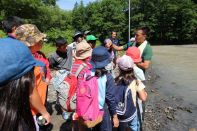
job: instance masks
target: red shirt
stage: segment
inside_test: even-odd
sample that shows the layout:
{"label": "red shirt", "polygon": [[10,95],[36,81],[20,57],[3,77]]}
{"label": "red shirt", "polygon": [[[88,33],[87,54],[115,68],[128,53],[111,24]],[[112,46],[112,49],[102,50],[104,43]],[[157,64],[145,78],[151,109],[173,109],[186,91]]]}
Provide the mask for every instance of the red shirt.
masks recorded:
{"label": "red shirt", "polygon": [[50,70],[49,65],[49,61],[48,60],[43,53],[39,51],[39,52],[34,53],[33,55],[35,59],[40,61],[44,63],[46,67],[46,71],[45,74],[46,78],[50,80],[51,78]]}

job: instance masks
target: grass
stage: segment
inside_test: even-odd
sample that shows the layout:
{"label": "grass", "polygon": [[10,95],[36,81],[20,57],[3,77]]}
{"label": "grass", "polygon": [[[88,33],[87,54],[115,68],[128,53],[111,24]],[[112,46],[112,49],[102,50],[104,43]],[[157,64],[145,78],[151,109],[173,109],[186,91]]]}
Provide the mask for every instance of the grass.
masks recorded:
{"label": "grass", "polygon": [[53,44],[52,46],[52,43],[44,43],[42,48],[41,51],[48,57],[51,53],[55,52],[56,48]]}

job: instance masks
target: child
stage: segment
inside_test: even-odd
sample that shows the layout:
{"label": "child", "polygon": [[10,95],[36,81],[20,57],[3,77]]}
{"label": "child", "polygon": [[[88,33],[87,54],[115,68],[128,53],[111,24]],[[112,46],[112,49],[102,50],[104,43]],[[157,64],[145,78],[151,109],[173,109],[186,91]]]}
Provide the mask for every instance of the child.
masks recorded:
{"label": "child", "polygon": [[108,52],[110,53],[110,57],[111,61],[114,61],[115,55],[114,57],[114,52],[112,46],[112,41],[109,39],[105,39],[103,45],[106,49],[107,47]]}
{"label": "child", "polygon": [[[134,68],[133,66],[134,73],[136,78],[144,83],[145,83],[145,76],[143,70],[136,65],[142,61],[142,60],[140,56],[141,53],[139,48],[138,48],[134,46],[131,47],[130,46],[126,52],[126,55],[132,58],[134,62]],[[137,106],[138,116],[139,116],[138,118],[139,124],[140,122],[139,128],[143,127],[142,126],[141,124],[143,116],[143,105],[142,101],[138,98],[137,97],[137,101],[138,105],[137,103],[138,108]]]}
{"label": "child", "polygon": [[[147,94],[145,90],[144,89],[145,87],[143,83],[136,79],[134,74],[133,69],[134,64],[132,60],[129,56],[124,55],[118,59],[117,62],[119,69],[120,69],[120,73],[118,77],[116,78],[116,82],[119,83],[120,81],[124,81],[125,84],[128,85],[132,92],[132,96],[135,107],[136,105],[136,98],[138,93],[139,98],[143,101],[145,101],[147,97]],[[128,122],[128,124],[131,130],[137,131],[138,129],[137,113],[135,118],[130,122]],[[125,125],[121,126],[121,130],[124,130]]]}
{"label": "child", "polygon": [[112,46],[112,41],[108,38],[109,39],[105,39],[103,43],[103,45],[108,51],[110,55],[111,62],[106,66],[106,69],[112,73],[113,77],[115,77],[114,72],[113,70],[115,66],[114,61],[115,63],[115,56]]}
{"label": "child", "polygon": [[86,38],[87,43],[91,45],[90,46],[93,48],[91,49],[95,48],[96,44],[96,42],[97,38],[93,35],[87,35]]}
{"label": "child", "polygon": [[140,56],[140,52],[139,48],[132,46],[131,48],[130,46],[126,52],[126,55],[130,57],[131,57],[134,62],[135,63],[133,68],[134,70],[135,77],[139,80],[143,82],[144,80],[145,82],[145,76],[143,70],[141,68],[137,67],[137,64],[141,62],[142,60]]}
{"label": "child", "polygon": [[56,89],[60,87],[60,83],[63,82],[64,78],[68,75],[71,69],[72,61],[73,60],[72,55],[72,47],[66,46],[68,45],[68,41],[67,43],[66,39],[59,37],[61,38],[56,39],[55,43],[56,47],[57,48],[55,52],[48,57],[50,67],[55,70],[54,73],[53,77],[51,81],[53,85],[53,86],[56,90],[57,96],[57,101],[56,101],[59,106],[60,103],[58,98],[60,94],[59,93]]}
{"label": "child", "polygon": [[[80,65],[83,65],[83,67],[79,72],[77,75],[77,82],[81,80],[82,79],[83,79],[85,71],[86,70],[91,68],[91,66],[89,62],[91,56],[92,50],[91,46],[86,42],[81,42],[76,45],[76,59],[74,63],[72,64],[72,68],[70,74],[75,75],[77,71],[80,67]],[[62,111],[63,111],[62,115],[65,120],[69,119],[71,114],[70,112],[65,111],[64,107],[65,107],[64,105],[65,101],[61,99],[61,97],[59,98],[60,104],[62,107]],[[73,119],[75,119],[74,117],[76,116],[73,116]]]}
{"label": "child", "polygon": [[[98,78],[99,92],[98,91],[99,99],[99,108],[104,111],[103,121],[99,124],[94,127],[93,130],[106,131],[112,131],[112,124],[110,123],[113,123],[114,127],[118,127],[119,126],[119,122],[116,111],[116,107],[115,98],[113,92],[114,80],[110,72],[109,74],[108,72],[105,68],[111,61],[109,52],[108,51],[105,47],[101,46],[98,47],[94,48],[92,53],[92,57],[90,62],[95,72],[95,77],[96,75],[99,79]],[[103,82],[104,81],[106,82]]]}
{"label": "child", "polygon": [[[33,56],[37,59],[45,63],[45,66],[43,67],[38,67],[34,68],[34,72],[36,80],[36,83],[35,83],[40,97],[42,101],[43,105],[45,105],[47,93],[47,89],[50,78],[50,73],[48,65],[48,60],[43,57],[42,55],[38,54],[38,52],[42,47],[43,40],[46,36],[46,35],[40,32],[38,28],[34,25],[30,24],[26,24],[19,26],[16,30],[16,38],[21,41],[27,46],[28,46]],[[39,113],[33,107],[32,109],[32,113],[34,117],[37,130],[38,131],[39,129],[39,127],[36,120],[36,115]],[[48,75],[48,78],[46,80],[46,76]],[[48,74],[47,73],[48,71]]]}
{"label": "child", "polygon": [[0,130],[5,131],[13,130],[17,130],[26,131],[24,130],[34,131],[36,130],[33,117],[31,111],[31,107],[33,107],[47,120],[46,124],[50,122],[50,116],[46,109],[42,103],[36,88],[34,88],[35,84],[34,68],[38,66],[42,66],[44,65],[41,61],[37,61],[33,58],[31,53],[27,47],[21,42],[15,39],[13,39],[9,38],[0,39],[0,59],[2,60],[0,63],[0,106],[0,114],[1,118],[0,125]]}
{"label": "child", "polygon": [[55,43],[57,50],[56,48],[56,52],[55,52],[51,55],[50,55],[48,59],[49,61],[50,66],[52,69],[59,70],[65,69],[65,70],[69,71],[71,70],[72,60],[72,48],[68,46],[67,47],[68,43],[64,38],[59,38],[57,39],[56,39]]}
{"label": "child", "polygon": [[77,59],[76,58],[76,45],[81,42],[82,42],[84,38],[83,37],[83,33],[79,31],[78,31],[74,34],[73,38],[73,42],[67,46],[73,47],[72,48],[72,52],[73,60]]}

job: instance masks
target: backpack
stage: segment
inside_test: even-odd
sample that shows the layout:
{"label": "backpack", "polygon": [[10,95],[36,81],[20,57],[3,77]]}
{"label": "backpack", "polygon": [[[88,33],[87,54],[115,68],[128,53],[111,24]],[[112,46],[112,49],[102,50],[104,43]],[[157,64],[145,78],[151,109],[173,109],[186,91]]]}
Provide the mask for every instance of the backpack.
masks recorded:
{"label": "backpack", "polygon": [[78,81],[76,97],[77,97],[76,110],[76,112],[78,116],[79,117],[81,122],[89,128],[93,127],[102,121],[104,112],[99,109],[98,94],[98,85],[97,78],[96,76],[92,76],[90,69],[86,70],[84,77],[82,80]]}
{"label": "backpack", "polygon": [[133,118],[137,115],[136,108],[134,105],[132,97],[131,89],[126,86],[127,85],[118,84],[120,85],[115,85],[114,89],[116,96],[115,94],[116,105],[117,103],[116,110],[117,114],[120,122],[128,122],[132,120],[133,120]]}
{"label": "backpack", "polygon": [[56,89],[58,93],[58,98],[59,102],[63,109],[67,111],[67,112],[71,112],[75,111],[76,107],[76,95],[77,81],[78,83],[77,77],[81,71],[81,70],[87,65],[83,63],[83,64],[80,65],[77,70],[75,74],[75,75],[70,74],[65,77],[63,81],[59,84],[58,89],[56,87]]}

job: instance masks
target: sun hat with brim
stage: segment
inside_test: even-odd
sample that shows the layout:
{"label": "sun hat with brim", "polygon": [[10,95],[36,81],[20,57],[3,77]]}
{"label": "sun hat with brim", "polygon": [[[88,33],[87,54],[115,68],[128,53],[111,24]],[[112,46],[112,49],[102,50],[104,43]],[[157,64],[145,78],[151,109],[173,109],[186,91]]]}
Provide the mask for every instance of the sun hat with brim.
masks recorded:
{"label": "sun hat with brim", "polygon": [[84,34],[86,35],[90,33],[90,31],[85,31]]}
{"label": "sun hat with brim", "polygon": [[79,59],[85,59],[91,56],[92,52],[92,48],[91,47],[88,43],[83,41],[83,42],[78,43],[76,46],[76,58]]}
{"label": "sun hat with brim", "polygon": [[35,25],[31,24],[25,24],[23,25],[22,25],[17,28],[16,29],[16,38],[26,44],[26,46],[33,46],[40,41],[44,41],[44,39],[46,36],[46,34],[40,32],[39,30]]}
{"label": "sun hat with brim", "polygon": [[79,31],[78,31],[74,34],[73,39],[75,39],[81,36],[82,38],[83,34],[83,33]]}
{"label": "sun hat with brim", "polygon": [[86,37],[86,41],[93,41],[98,39],[93,35],[87,35]]}
{"label": "sun hat with brim", "polygon": [[137,62],[141,62],[142,60],[140,55],[141,53],[140,54],[140,49],[134,46],[130,47],[129,47],[126,52],[126,55],[131,57],[133,60],[133,61],[137,63]]}
{"label": "sun hat with brim", "polygon": [[116,62],[117,62],[118,67],[122,70],[126,71],[130,70],[134,67],[134,63],[132,59],[128,56],[126,55],[121,56],[123,57],[118,58]]}
{"label": "sun hat with brim", "polygon": [[35,66],[44,66],[44,63],[43,63],[39,61],[35,60],[30,51],[28,47],[26,46],[21,42],[17,40],[10,38],[2,38],[4,39],[0,39],[0,60],[0,87],[10,81],[15,80],[21,77],[29,71]]}
{"label": "sun hat with brim", "polygon": [[105,47],[101,46],[94,48],[92,54],[91,60],[90,63],[92,64],[93,68],[103,68],[108,65],[111,61],[109,52],[108,51]]}

